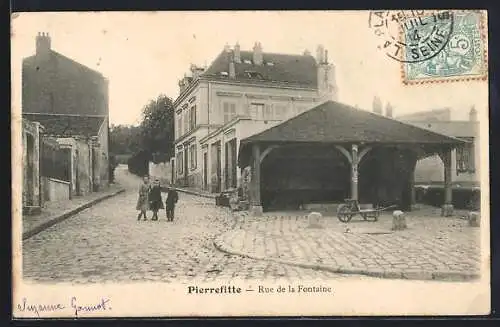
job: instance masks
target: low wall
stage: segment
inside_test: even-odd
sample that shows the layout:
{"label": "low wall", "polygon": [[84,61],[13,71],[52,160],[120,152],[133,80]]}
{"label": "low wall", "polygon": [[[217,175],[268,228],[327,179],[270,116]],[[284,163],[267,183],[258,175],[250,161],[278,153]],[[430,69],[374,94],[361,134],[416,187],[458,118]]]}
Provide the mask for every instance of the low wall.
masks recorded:
{"label": "low wall", "polygon": [[149,174],[152,180],[153,179],[159,179],[161,183],[161,184],[165,185],[171,182],[171,177],[172,173],[171,166],[170,162],[164,163],[154,164],[153,162],[149,162]]}
{"label": "low wall", "polygon": [[43,188],[44,198],[45,201],[55,201],[66,200],[70,199],[71,184],[68,182],[52,178],[42,177]]}

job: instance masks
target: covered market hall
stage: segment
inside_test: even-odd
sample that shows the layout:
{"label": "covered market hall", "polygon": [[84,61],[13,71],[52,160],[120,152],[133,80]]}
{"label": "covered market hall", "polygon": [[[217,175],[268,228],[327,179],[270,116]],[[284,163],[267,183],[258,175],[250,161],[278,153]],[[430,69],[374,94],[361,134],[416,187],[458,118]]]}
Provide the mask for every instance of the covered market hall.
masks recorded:
{"label": "covered market hall", "polygon": [[264,211],[298,209],[301,205],[315,203],[341,203],[348,198],[357,200],[361,203],[383,206],[396,205],[402,210],[409,211],[413,202],[414,171],[418,160],[438,153],[444,164],[445,187],[442,214],[448,216],[453,214],[451,180],[451,150],[464,143],[464,141],[410,125],[372,112],[361,110],[338,102],[328,101],[269,129],[241,140],[238,158],[239,168],[249,170],[248,194],[251,210],[257,216]]}

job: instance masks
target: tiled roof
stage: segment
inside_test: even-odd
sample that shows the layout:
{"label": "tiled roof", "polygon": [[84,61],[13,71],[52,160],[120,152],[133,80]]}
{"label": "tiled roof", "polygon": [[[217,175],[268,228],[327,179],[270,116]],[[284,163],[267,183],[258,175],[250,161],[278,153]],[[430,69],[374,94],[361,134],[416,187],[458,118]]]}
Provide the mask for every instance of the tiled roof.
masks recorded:
{"label": "tiled roof", "polygon": [[52,136],[61,137],[81,136],[88,137],[97,136],[100,128],[104,121],[105,117],[93,116],[63,115],[57,114],[33,114],[23,113],[23,118],[33,121],[39,122],[44,127],[45,133]]}
{"label": "tiled roof", "polygon": [[[263,53],[263,65],[253,65],[253,52],[249,51],[240,51],[241,63],[235,63],[235,79],[230,80],[236,82],[240,82],[285,83],[294,86],[313,88],[317,88],[317,73],[316,60],[310,55],[295,55],[285,54]],[[221,75],[221,72],[229,73],[229,65],[232,54],[223,50],[218,56],[202,75],[202,76],[213,79],[223,79],[228,80],[228,77]],[[247,76],[246,72],[254,72],[260,74],[260,78],[251,78]]]}
{"label": "tiled roof", "polygon": [[335,142],[339,143],[362,142],[367,144],[380,143],[389,143],[393,144],[400,143],[443,144],[458,144],[462,141],[427,130],[370,112],[332,101],[328,101],[263,132],[254,135],[242,140],[243,143],[260,142]]}

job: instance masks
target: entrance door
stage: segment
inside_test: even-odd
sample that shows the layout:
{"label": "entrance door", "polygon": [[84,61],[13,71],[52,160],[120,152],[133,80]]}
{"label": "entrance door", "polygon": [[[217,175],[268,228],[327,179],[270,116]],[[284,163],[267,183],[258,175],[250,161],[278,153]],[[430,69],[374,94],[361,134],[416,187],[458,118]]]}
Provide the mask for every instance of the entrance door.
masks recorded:
{"label": "entrance door", "polygon": [[189,151],[187,147],[184,152],[184,182],[185,186],[188,186],[188,155]]}
{"label": "entrance door", "polygon": [[35,179],[34,172],[34,138],[31,134],[27,134],[27,141],[26,148],[27,146],[26,169],[27,173],[26,174],[27,181],[26,200],[27,205],[29,206],[33,205],[34,201],[34,177]]}
{"label": "entrance door", "polygon": [[216,189],[216,193],[221,192],[221,149],[221,145],[219,141],[217,145],[216,156],[216,164],[217,166],[216,170],[217,174]]}
{"label": "entrance door", "polygon": [[208,180],[208,156],[206,151],[203,155],[203,189],[207,190]]}

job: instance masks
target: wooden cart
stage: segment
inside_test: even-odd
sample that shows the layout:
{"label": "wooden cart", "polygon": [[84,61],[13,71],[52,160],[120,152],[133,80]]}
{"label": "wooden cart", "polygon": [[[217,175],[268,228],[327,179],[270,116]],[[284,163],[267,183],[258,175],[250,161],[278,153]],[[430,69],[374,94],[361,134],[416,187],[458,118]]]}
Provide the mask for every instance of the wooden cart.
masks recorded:
{"label": "wooden cart", "polygon": [[362,216],[364,220],[372,219],[373,221],[377,221],[379,216],[382,211],[392,208],[396,207],[396,205],[392,205],[387,207],[379,208],[373,208],[361,209],[358,200],[352,199],[344,199],[345,203],[340,205],[337,210],[337,216],[340,221],[345,223],[351,221],[352,217],[358,214]]}

